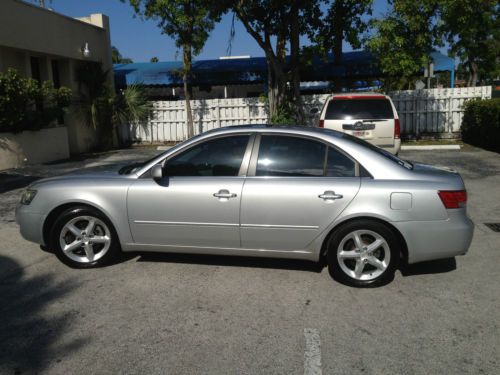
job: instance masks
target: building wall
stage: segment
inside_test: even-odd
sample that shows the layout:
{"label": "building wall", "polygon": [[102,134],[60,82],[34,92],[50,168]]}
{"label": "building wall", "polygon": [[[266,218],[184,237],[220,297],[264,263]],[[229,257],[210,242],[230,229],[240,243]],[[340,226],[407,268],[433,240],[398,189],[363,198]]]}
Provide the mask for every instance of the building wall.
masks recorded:
{"label": "building wall", "polygon": [[[0,71],[5,71],[9,68],[13,68],[19,71],[24,76],[33,77],[31,58],[38,59],[41,80],[54,80],[53,69],[53,62],[57,62],[59,73],[60,84],[72,89],[74,94],[78,94],[78,84],[75,77],[75,71],[77,64],[81,61],[88,61],[101,62],[105,70],[112,70],[109,18],[101,14],[93,14],[87,17],[76,19],[18,0],[0,0]],[[69,147],[71,153],[79,153],[88,151],[97,144],[97,133],[84,124],[74,107],[71,107],[68,115],[65,116],[64,123],[67,127]],[[87,42],[91,53],[90,57],[84,57],[82,51]],[[113,80],[110,74],[109,84],[113,86]]]}
{"label": "building wall", "polygon": [[25,131],[17,134],[9,133],[0,133],[0,170],[15,168],[28,164],[41,163],[65,159],[69,157],[69,152],[67,138],[67,127],[58,127],[54,128],[43,129],[39,131]]}

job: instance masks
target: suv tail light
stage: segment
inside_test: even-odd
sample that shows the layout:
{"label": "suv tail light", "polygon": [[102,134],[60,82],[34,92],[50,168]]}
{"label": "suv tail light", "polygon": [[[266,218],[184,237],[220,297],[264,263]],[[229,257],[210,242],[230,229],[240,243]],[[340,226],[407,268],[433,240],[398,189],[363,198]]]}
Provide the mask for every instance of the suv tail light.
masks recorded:
{"label": "suv tail light", "polygon": [[319,126],[320,128],[324,128],[324,120],[322,119],[320,120],[319,121]]}
{"label": "suv tail light", "polygon": [[394,138],[396,139],[400,139],[401,128],[400,127],[400,121],[399,119],[395,119],[394,134]]}
{"label": "suv tail light", "polygon": [[467,193],[464,189],[459,191],[438,191],[438,194],[442,202],[446,209],[454,209],[461,208],[465,207],[467,200]]}

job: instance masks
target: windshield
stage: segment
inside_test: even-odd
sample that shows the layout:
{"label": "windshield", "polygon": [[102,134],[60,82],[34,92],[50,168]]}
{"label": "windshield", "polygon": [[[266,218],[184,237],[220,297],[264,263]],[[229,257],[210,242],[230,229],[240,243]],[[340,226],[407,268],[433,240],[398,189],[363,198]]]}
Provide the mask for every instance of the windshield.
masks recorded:
{"label": "windshield", "polygon": [[348,134],[346,133],[340,133],[338,136],[342,138],[346,138],[355,143],[371,150],[381,155],[395,163],[399,164],[407,169],[412,170],[414,165],[410,162],[402,159],[392,154],[386,150],[378,147],[366,141]]}
{"label": "windshield", "polygon": [[177,149],[185,142],[182,142],[170,148],[166,151],[158,154],[144,161],[130,164],[123,167],[119,170],[119,174],[123,174],[126,175],[131,174],[136,172],[156,159],[158,159],[167,152],[169,152]]}
{"label": "windshield", "polygon": [[190,142],[195,140],[210,132],[211,132],[217,129],[214,129],[207,132],[199,134],[194,136],[188,140],[181,142],[170,148],[164,152],[157,155],[142,162],[139,162],[128,165],[120,169],[119,172],[121,174],[130,174],[134,173],[138,171],[145,166],[153,162],[154,160],[159,159],[161,160],[163,155],[171,152],[183,147],[186,142]]}

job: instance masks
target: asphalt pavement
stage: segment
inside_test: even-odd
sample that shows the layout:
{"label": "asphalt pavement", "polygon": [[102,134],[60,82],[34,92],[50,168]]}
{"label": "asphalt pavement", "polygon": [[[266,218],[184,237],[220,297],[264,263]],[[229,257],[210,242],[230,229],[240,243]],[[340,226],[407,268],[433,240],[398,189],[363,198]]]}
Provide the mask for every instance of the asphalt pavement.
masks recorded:
{"label": "asphalt pavement", "polygon": [[419,264],[397,272],[394,282],[377,289],[353,289],[333,281],[326,268],[307,262],[282,260],[170,254],[133,254],[117,264],[101,269],[73,270],[60,263],[53,255],[22,239],[15,223],[13,211],[23,187],[34,179],[89,166],[118,163],[149,157],[158,151],[130,150],[100,154],[67,162],[22,168],[0,173],[0,374],[48,373],[53,374],[149,374],[373,374],[500,374],[500,235],[487,228],[484,222],[500,222],[500,154],[469,148],[461,151],[403,151],[400,156],[407,159],[454,167],[463,175],[469,194],[468,211],[475,224],[475,234],[469,253],[455,259]]}

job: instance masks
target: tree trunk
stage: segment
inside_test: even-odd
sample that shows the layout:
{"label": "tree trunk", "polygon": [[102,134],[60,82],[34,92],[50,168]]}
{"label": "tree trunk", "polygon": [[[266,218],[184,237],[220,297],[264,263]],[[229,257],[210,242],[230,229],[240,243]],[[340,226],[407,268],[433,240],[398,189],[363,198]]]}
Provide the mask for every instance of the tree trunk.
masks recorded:
{"label": "tree trunk", "polygon": [[[251,25],[248,19],[237,5],[233,9],[247,31],[255,40],[264,51],[266,57],[268,76],[268,92],[269,116],[271,120],[277,115],[285,103],[286,77],[284,70],[284,65],[286,50],[286,33],[280,32],[276,42],[276,54],[274,53],[271,41],[269,30],[264,30],[264,37],[256,30]],[[286,25],[284,28],[286,32]]]}
{"label": "tree trunk", "polygon": [[187,124],[188,138],[193,137],[194,133],[193,119],[190,100],[191,100],[191,89],[189,80],[192,64],[191,46],[187,45],[183,45],[183,85],[185,97],[185,103],[187,119]]}
{"label": "tree trunk", "polygon": [[277,112],[275,96],[274,89],[274,81],[273,77],[274,77],[273,71],[271,65],[270,59],[266,57],[267,65],[267,75],[268,101],[269,119],[271,119]]}
{"label": "tree trunk", "polygon": [[269,112],[269,116],[271,120],[281,112],[279,111],[284,108],[286,96],[286,76],[282,66],[274,59],[267,58],[268,72],[268,90]]}
{"label": "tree trunk", "polygon": [[299,1],[295,0],[292,6],[290,14],[291,25],[290,28],[290,38],[291,60],[291,73],[292,77],[291,81],[292,89],[292,101],[296,124],[305,125],[305,118],[302,103],[300,92],[300,41],[299,18]]}
{"label": "tree trunk", "polygon": [[[334,41],[333,51],[334,59],[334,65],[338,74],[342,73],[341,72],[343,49],[343,35],[345,26],[344,24],[345,16],[345,12],[343,0],[336,0],[335,5],[333,25],[334,29],[333,37]],[[336,75],[333,83],[333,87],[334,91],[341,91],[342,87],[343,80],[341,76]]]}
{"label": "tree trunk", "polygon": [[476,63],[474,62],[469,61],[468,66],[469,64],[469,75],[468,86],[475,87],[477,82],[478,76],[478,68]]}

